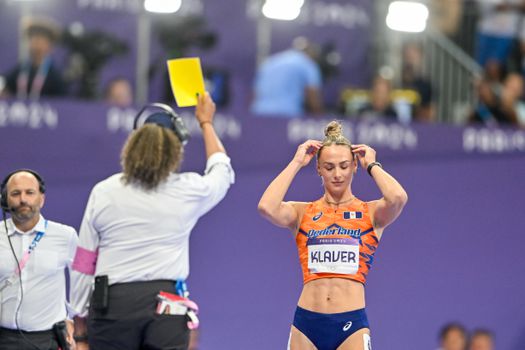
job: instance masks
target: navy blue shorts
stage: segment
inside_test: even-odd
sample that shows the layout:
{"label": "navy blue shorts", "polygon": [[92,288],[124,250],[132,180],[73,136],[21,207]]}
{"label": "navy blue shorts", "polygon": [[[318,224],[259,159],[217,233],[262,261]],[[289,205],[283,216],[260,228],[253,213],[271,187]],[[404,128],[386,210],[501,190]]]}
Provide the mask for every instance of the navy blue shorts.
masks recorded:
{"label": "navy blue shorts", "polygon": [[348,312],[330,314],[318,313],[304,309],[298,306],[295,313],[293,325],[311,341],[315,345],[318,350],[335,350],[351,335],[357,331],[364,328],[369,328],[367,316],[364,308]]}

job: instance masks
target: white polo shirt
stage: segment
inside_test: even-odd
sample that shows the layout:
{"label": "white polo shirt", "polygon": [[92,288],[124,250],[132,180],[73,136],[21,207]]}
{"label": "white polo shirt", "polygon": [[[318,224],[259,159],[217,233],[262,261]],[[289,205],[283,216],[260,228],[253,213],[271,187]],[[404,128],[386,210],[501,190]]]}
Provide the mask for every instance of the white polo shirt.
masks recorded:
{"label": "white polo shirt", "polygon": [[[67,318],[65,268],[70,267],[73,261],[78,241],[77,233],[74,228],[48,220],[47,229],[45,227],[45,219],[40,215],[40,219],[32,230],[26,233],[22,233],[17,230],[11,219],[7,220],[8,233],[19,263],[35,237],[38,231],[45,233],[34,249],[21,273],[23,296],[18,317],[18,324],[21,330],[28,331],[41,331],[51,329],[53,324]],[[0,320],[0,327],[16,329],[15,312],[21,300],[20,279],[16,278],[13,284],[8,286],[0,292],[1,311]],[[3,281],[11,277],[17,267],[2,221],[0,229],[0,286],[4,285]]]}
{"label": "white polo shirt", "polygon": [[[116,174],[97,184],[91,192],[80,229],[80,240],[79,247],[90,252],[98,252],[95,275],[108,275],[110,285],[116,283],[140,281],[186,279],[189,273],[189,239],[191,231],[199,218],[215,206],[225,195],[230,186],[234,181],[234,173],[230,163],[230,158],[220,151],[209,157],[204,175],[193,173],[172,173],[166,181],[153,190],[147,191],[135,185],[125,185],[122,180],[122,173]],[[94,276],[74,270],[72,276],[72,307],[82,316],[87,315],[87,305],[91,295]]]}

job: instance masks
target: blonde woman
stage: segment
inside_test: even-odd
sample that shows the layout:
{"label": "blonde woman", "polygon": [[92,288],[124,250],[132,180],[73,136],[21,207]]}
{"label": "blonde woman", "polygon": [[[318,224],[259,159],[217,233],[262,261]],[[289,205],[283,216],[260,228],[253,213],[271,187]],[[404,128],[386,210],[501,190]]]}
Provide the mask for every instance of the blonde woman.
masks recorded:
{"label": "blonde woman", "polygon": [[[365,281],[373,260],[375,251],[385,228],[398,217],[407,201],[407,194],[403,188],[376,160],[376,151],[365,144],[353,145],[342,134],[341,125],[333,120],[326,128],[324,141],[309,140],[300,145],[293,159],[266,189],[258,205],[261,215],[277,226],[290,229],[294,234],[298,249],[304,284],[299,300],[290,334],[289,349],[296,350],[316,349],[322,350],[348,349],[357,350],[371,349],[370,329],[365,310]],[[309,164],[317,156],[317,171],[323,182],[324,194],[320,199],[312,202],[283,201],[288,189],[299,170]],[[359,164],[364,168],[376,183],[383,197],[375,201],[364,202],[354,196],[351,185]]]}

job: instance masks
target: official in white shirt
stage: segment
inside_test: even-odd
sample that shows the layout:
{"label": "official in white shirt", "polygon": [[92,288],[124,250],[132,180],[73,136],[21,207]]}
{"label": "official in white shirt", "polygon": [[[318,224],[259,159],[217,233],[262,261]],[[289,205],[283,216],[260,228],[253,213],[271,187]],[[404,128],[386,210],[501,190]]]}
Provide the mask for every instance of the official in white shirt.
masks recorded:
{"label": "official in white shirt", "polygon": [[[207,93],[197,99],[196,117],[202,129],[207,161],[204,174],[176,172],[182,159],[184,135],[172,114],[164,112],[151,115],[146,122],[129,136],[122,151],[121,161],[123,172],[116,174],[97,184],[91,192],[80,229],[80,241],[73,267],[72,288],[72,306],[78,313],[75,338],[79,349],[86,349],[88,340],[90,349],[186,349],[188,345],[190,320],[187,314],[157,314],[157,296],[160,291],[176,293],[175,282],[185,280],[189,273],[189,239],[191,231],[199,219],[221,201],[234,180],[234,173],[221,142],[214,130],[213,121],[215,105]],[[87,328],[85,319],[88,315]]]}
{"label": "official in white shirt", "polygon": [[[58,329],[66,327],[64,322],[68,317],[67,297],[66,293],[65,268],[71,266],[75,255],[78,239],[75,229],[46,219],[40,214],[45,198],[45,183],[38,173],[24,168],[9,174],[0,185],[1,195],[1,205],[4,216],[3,228],[0,237],[0,349],[6,350],[45,349],[58,349],[60,342],[52,328]],[[68,321],[69,334],[65,337],[72,344],[72,322]],[[11,218],[5,219],[5,212],[10,212]]]}

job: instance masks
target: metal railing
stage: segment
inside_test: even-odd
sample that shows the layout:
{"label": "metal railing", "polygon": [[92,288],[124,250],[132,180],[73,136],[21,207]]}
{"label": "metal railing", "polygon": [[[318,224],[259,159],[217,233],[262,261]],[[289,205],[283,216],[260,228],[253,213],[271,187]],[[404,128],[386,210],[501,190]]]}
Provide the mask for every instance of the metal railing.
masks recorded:
{"label": "metal railing", "polygon": [[438,121],[449,122],[460,124],[465,123],[468,117],[469,112],[476,102],[476,94],[474,82],[482,76],[482,67],[469,55],[452,41],[444,35],[437,31],[429,30],[425,35],[424,45],[425,59],[425,64],[423,68],[424,75],[431,81],[435,92],[436,117]]}
{"label": "metal railing", "polygon": [[[396,73],[394,77],[394,85],[401,85],[400,76],[401,68],[403,64],[402,48],[405,43],[415,42],[421,47],[423,58],[419,70],[432,86],[432,98],[435,110],[435,121],[461,124],[466,122],[471,111],[477,101],[474,81],[481,77],[482,69],[474,59],[476,27],[478,16],[475,0],[442,0],[462,6],[458,10],[456,21],[447,26],[446,30],[437,18],[429,22],[425,33],[408,33],[394,32],[387,28],[381,19],[385,18],[388,5],[391,0],[377,0],[374,6],[375,14],[377,18],[374,39],[374,51],[372,57],[376,71],[385,66],[391,67]],[[440,13],[444,10],[434,6],[432,10],[436,13]],[[447,6],[447,3],[441,3],[440,7]]]}

